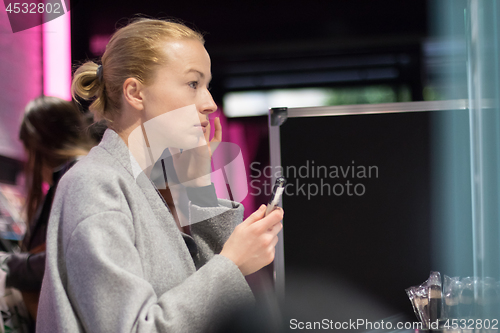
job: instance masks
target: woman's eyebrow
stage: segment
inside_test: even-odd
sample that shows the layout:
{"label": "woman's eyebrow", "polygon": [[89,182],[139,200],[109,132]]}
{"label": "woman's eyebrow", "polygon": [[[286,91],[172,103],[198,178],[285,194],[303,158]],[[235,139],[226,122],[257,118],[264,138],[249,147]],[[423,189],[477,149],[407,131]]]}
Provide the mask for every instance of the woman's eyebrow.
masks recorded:
{"label": "woman's eyebrow", "polygon": [[[190,69],[186,71],[186,74],[193,72],[198,73],[203,80],[205,78],[205,74],[202,72],[198,70],[194,69]],[[212,78],[211,75],[210,75],[208,79],[208,82],[210,82]]]}

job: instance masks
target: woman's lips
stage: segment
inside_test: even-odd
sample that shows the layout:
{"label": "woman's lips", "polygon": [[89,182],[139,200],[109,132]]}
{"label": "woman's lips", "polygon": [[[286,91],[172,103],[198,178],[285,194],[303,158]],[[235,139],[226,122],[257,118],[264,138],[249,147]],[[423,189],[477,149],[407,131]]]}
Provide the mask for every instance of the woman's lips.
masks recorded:
{"label": "woman's lips", "polygon": [[196,124],[195,127],[198,127],[202,129],[203,133],[206,133],[207,128],[205,127],[207,127],[209,123],[208,121],[204,121],[199,124]]}

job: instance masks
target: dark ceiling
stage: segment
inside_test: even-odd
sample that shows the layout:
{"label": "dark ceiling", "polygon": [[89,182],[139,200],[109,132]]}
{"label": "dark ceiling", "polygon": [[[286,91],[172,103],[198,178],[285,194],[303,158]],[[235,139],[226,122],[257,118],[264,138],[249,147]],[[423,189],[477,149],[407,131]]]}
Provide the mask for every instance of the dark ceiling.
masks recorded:
{"label": "dark ceiling", "polygon": [[248,69],[248,61],[253,62],[271,58],[280,63],[288,61],[292,58],[302,57],[309,63],[321,56],[342,53],[344,57],[358,52],[375,53],[390,51],[399,52],[402,47],[405,53],[409,46],[418,57],[418,46],[428,33],[427,14],[428,0],[341,0],[319,1],[289,0],[195,1],[79,0],[72,8],[72,53],[73,61],[80,61],[99,56],[90,52],[89,41],[93,35],[109,35],[136,15],[141,14],[158,18],[175,18],[183,20],[186,24],[206,33],[206,47],[211,55],[213,63],[213,93],[217,101],[224,92],[223,80],[226,75],[225,68],[228,64],[239,65],[242,61]]}
{"label": "dark ceiling", "polygon": [[182,1],[80,0],[72,10],[73,30],[76,41],[84,43],[85,38],[94,34],[113,33],[117,22],[124,22],[138,13],[156,17],[173,17],[181,19],[207,33],[207,47],[222,47],[230,45],[242,45],[281,42],[294,42],[329,39],[362,39],[392,36],[425,36],[427,32],[427,0],[336,0],[324,1],[284,0],[201,1]]}

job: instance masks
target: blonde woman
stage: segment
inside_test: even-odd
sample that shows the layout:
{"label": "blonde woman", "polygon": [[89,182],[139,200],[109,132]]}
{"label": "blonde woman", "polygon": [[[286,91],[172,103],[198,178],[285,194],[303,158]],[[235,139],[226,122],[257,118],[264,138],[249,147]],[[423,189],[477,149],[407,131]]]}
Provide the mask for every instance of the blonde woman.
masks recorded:
{"label": "blonde woman", "polygon": [[[265,205],[241,223],[244,208],[239,204],[217,198],[208,173],[211,153],[221,138],[221,126],[218,119],[214,120],[215,136],[209,141],[210,126],[207,116],[217,108],[208,90],[210,78],[210,58],[203,45],[204,41],[201,35],[181,24],[158,20],[140,19],[117,31],[108,44],[100,65],[88,61],[76,71],[73,82],[73,95],[85,99],[95,99],[90,108],[97,118],[106,119],[109,127],[99,145],[61,179],[53,206],[47,244],[47,269],[43,284],[36,332],[201,332],[213,329],[223,317],[239,307],[253,302],[253,296],[244,277],[272,262],[283,213],[281,208],[264,217]],[[182,232],[159,193],[148,177],[148,168],[133,151],[134,135],[146,131],[155,119],[169,119],[161,137],[168,137],[174,158],[176,176],[187,188],[190,201],[191,236]],[[146,150],[152,154],[153,143],[150,135]],[[205,140],[206,144],[196,146],[196,142]],[[185,150],[195,143],[196,149]],[[144,171],[137,174],[138,166]]]}

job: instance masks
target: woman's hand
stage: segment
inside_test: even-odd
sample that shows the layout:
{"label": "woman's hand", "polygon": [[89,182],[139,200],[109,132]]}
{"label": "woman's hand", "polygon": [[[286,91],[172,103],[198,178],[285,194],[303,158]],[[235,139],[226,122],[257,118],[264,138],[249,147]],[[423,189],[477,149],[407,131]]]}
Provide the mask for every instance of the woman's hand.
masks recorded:
{"label": "woman's hand", "polygon": [[211,141],[209,139],[211,126],[209,122],[206,128],[206,132],[204,134],[206,143],[207,142],[209,142],[208,149],[210,157],[211,158],[214,152],[222,140],[222,128],[219,116],[214,119],[214,125],[215,129],[214,132],[214,136]]}
{"label": "woman's hand", "polygon": [[215,130],[214,133],[214,137],[209,142],[210,130],[210,122],[207,124],[204,136],[200,136],[200,141],[198,147],[191,149],[182,151],[177,148],[169,148],[171,153],[176,174],[178,179],[184,186],[191,187],[199,187],[211,185],[211,158],[213,153],[220,143],[222,139],[222,128],[219,117],[216,117],[214,121]]}
{"label": "woman's hand", "polygon": [[278,207],[264,218],[266,207],[265,205],[261,205],[261,207],[245,220],[237,226],[225,244],[220,254],[232,260],[238,267],[245,276],[255,272],[273,261],[275,254],[275,246],[278,241],[277,235],[282,228],[281,220],[283,219],[284,210]]}

